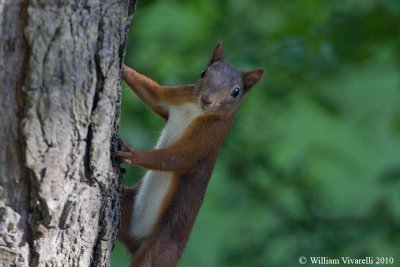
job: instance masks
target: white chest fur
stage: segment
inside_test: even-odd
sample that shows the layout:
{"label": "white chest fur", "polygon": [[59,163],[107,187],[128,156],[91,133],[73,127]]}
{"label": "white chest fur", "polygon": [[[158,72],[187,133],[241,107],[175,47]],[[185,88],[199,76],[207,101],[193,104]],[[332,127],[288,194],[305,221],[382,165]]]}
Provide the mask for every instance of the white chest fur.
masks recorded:
{"label": "white chest fur", "polygon": [[[172,172],[154,171],[149,169],[144,176],[136,198],[134,207],[133,208],[130,231],[130,235],[136,238],[142,238],[148,236],[151,232],[158,218],[163,201],[172,184]],[[157,149],[166,147],[178,140],[189,125],[195,119],[203,114],[201,109],[194,104],[185,104],[178,106],[173,106],[169,108],[169,119],[161,134],[156,146]]]}

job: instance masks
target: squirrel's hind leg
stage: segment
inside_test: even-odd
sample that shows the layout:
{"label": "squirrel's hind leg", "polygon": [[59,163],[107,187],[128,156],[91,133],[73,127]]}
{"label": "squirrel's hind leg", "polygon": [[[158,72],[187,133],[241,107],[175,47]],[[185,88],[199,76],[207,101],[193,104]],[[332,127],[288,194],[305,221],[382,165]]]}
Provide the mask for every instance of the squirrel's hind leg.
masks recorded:
{"label": "squirrel's hind leg", "polygon": [[124,243],[127,248],[132,255],[134,254],[140,245],[140,242],[133,237],[129,235],[131,225],[132,215],[135,199],[137,192],[137,186],[132,188],[124,188],[123,193],[121,199],[121,223],[119,231],[117,237],[120,241]]}

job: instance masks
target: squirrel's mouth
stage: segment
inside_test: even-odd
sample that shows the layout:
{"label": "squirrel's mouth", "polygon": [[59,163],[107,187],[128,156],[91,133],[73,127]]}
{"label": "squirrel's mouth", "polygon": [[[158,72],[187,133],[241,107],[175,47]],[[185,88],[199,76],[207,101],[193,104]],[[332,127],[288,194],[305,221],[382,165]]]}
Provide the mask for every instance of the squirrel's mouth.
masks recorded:
{"label": "squirrel's mouth", "polygon": [[210,105],[206,105],[204,104],[200,101],[199,105],[201,109],[202,110],[206,113],[213,113],[214,111],[214,110]]}
{"label": "squirrel's mouth", "polygon": [[217,101],[213,101],[211,98],[203,96],[199,96],[197,102],[198,100],[198,104],[200,107],[205,113],[212,114],[218,113],[221,109],[223,105],[219,102]]}
{"label": "squirrel's mouth", "polygon": [[210,114],[214,114],[219,112],[221,107],[219,106],[221,105],[205,105],[200,103],[200,108],[206,113]]}

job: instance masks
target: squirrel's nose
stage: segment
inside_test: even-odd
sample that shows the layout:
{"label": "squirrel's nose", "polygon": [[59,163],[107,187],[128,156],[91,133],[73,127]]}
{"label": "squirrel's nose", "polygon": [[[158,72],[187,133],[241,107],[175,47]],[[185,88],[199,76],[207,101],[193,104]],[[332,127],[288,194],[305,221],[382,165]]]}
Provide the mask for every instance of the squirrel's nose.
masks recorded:
{"label": "squirrel's nose", "polygon": [[210,105],[212,102],[211,97],[208,95],[203,95],[202,94],[201,99],[202,104],[206,105]]}

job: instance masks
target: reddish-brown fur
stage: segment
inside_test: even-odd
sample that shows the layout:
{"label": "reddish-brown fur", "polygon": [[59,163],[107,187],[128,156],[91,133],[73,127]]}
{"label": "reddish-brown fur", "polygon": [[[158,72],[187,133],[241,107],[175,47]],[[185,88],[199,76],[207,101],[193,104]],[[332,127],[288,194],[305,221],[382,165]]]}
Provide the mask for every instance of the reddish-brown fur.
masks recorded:
{"label": "reddish-brown fur", "polygon": [[[236,70],[224,60],[221,42],[215,48],[208,68],[210,73],[193,85],[172,86],[162,87],[147,77],[131,69],[124,67],[123,78],[141,99],[155,112],[164,118],[168,119],[168,104],[177,106],[187,103],[194,103],[200,105],[205,111],[204,115],[194,119],[185,130],[178,140],[166,148],[144,151],[135,151],[129,145],[125,145],[125,150],[118,153],[123,162],[137,165],[148,169],[173,172],[172,185],[169,189],[167,195],[163,200],[157,223],[150,235],[140,240],[136,240],[128,235],[132,213],[132,208],[139,185],[135,188],[126,188],[122,200],[122,218],[119,236],[133,255],[132,266],[142,267],[176,266],[186,244],[203,200],[206,189],[214,167],[219,149],[232,124],[233,115],[241,100],[251,87],[259,81],[264,71],[260,69],[245,73]],[[229,97],[233,85],[241,88],[240,98],[234,99]],[[215,110],[211,108],[211,99],[221,101]]]}

